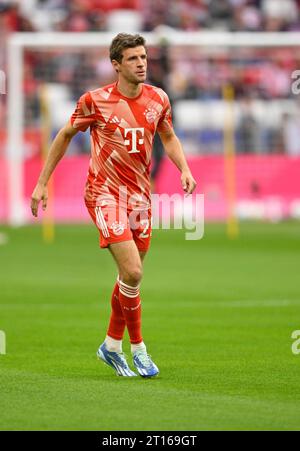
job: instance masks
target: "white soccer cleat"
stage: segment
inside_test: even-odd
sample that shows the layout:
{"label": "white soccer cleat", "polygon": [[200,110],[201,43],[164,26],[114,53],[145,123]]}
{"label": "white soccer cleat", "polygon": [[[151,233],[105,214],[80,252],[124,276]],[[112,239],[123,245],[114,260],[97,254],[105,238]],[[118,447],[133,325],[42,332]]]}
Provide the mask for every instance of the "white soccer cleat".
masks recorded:
{"label": "white soccer cleat", "polygon": [[151,359],[150,355],[145,351],[143,350],[138,350],[133,353],[133,363],[135,367],[139,373],[142,377],[152,377],[156,376],[159,372],[158,368]]}
{"label": "white soccer cleat", "polygon": [[119,376],[133,377],[138,375],[132,371],[129,367],[124,354],[110,351],[107,350],[105,341],[99,348],[97,352],[97,357],[105,363],[114,369]]}

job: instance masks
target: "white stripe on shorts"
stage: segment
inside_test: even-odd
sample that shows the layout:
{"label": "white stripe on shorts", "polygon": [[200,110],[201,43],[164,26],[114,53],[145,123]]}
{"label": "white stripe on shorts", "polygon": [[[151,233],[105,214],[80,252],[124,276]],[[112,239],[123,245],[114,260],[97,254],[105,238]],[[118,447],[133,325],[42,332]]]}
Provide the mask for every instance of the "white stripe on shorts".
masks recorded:
{"label": "white stripe on shorts", "polygon": [[97,222],[101,229],[105,238],[109,237],[110,235],[102,212],[100,207],[96,207],[95,209],[96,219],[97,217]]}

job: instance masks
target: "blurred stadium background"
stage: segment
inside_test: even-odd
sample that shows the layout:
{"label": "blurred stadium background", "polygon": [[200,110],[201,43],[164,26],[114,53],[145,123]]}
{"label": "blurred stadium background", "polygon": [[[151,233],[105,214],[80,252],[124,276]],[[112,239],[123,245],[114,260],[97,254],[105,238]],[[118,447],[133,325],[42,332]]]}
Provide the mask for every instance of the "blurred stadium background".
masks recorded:
{"label": "blurred stadium background", "polygon": [[[6,95],[0,95],[0,306],[0,329],[7,333],[7,356],[0,356],[1,406],[0,429],[143,429],[147,430],[248,429],[299,429],[299,360],[290,350],[292,331],[299,329],[300,171],[300,96],[292,89],[293,75],[300,67],[300,0],[42,0],[0,1],[0,68],[6,75]],[[151,350],[161,369],[161,378],[152,384],[115,380],[109,369],[96,366],[93,355],[109,315],[109,298],[115,271],[107,253],[98,251],[96,230],[89,220],[82,197],[89,157],[89,135],[80,133],[76,136],[53,178],[53,205],[50,212],[57,224],[57,237],[52,246],[43,245],[39,227],[33,226],[29,208],[30,199],[49,141],[70,116],[80,94],[115,80],[108,56],[108,42],[120,31],[144,33],[149,44],[149,82],[162,87],[171,98],[175,129],[182,142],[193,172],[198,182],[197,192],[205,195],[205,238],[198,242],[185,242],[182,231],[156,231],[143,283],[144,326]],[[155,144],[153,174],[156,193],[181,193],[178,174],[163,154],[158,138]],[[239,239],[232,242],[226,238],[224,223],[229,216],[231,206],[242,227]],[[190,352],[188,366],[186,362],[186,348]]]}
{"label": "blurred stadium background", "polygon": [[[0,222],[27,223],[30,219],[27,205],[40,165],[43,130],[48,130],[52,138],[70,116],[80,95],[87,90],[115,81],[108,55],[107,46],[112,36],[121,30],[146,32],[149,44],[149,82],[162,87],[169,95],[173,106],[174,124],[199,183],[199,191],[205,194],[207,220],[224,220],[226,213],[226,181],[224,177],[224,133],[226,110],[223,86],[230,85],[233,89],[233,101],[230,126],[234,128],[234,143],[237,159],[234,175],[237,192],[236,213],[242,218],[276,220],[300,217],[300,190],[298,181],[300,148],[300,97],[292,92],[292,73],[300,67],[299,35],[290,35],[300,29],[299,2],[292,0],[209,0],[157,1],[144,0],[120,1],[75,0],[71,2],[60,0],[29,0],[25,2],[0,1],[1,56],[0,66],[11,80],[11,96],[1,95],[0,124],[0,167],[2,175],[0,183]],[[64,162],[54,178],[55,201],[54,214],[57,221],[88,220],[81,198],[89,151],[89,134],[80,134],[75,139]],[[155,163],[156,191],[172,193],[180,189],[178,182],[172,176],[170,164],[163,158],[159,139],[156,139]],[[20,163],[18,182],[13,182],[7,160],[11,161],[15,172]],[[53,33],[77,33],[75,38]],[[86,40],[85,47],[78,47],[75,42]],[[21,36],[12,37],[13,32],[24,32]],[[274,34],[269,39],[261,32]],[[251,33],[246,36],[231,33]],[[66,173],[64,164],[71,168]],[[82,33],[91,33],[82,39]],[[46,113],[42,114],[42,104]]]}

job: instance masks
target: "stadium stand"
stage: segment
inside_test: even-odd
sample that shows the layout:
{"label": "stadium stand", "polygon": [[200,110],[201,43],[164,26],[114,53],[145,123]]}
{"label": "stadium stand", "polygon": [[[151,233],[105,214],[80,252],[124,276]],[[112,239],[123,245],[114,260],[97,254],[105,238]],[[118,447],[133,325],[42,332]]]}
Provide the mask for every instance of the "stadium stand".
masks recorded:
{"label": "stadium stand", "polygon": [[[299,126],[299,107],[292,100],[291,83],[291,73],[299,67],[300,53],[296,49],[260,50],[230,52],[220,49],[211,57],[202,49],[187,51],[181,48],[167,52],[167,57],[151,48],[149,79],[167,90],[173,104],[175,123],[179,134],[187,146],[187,153],[220,153],[222,137],[222,86],[225,80],[229,80],[235,88],[237,121],[236,134],[237,151],[244,153],[285,153],[295,155],[300,155],[300,145],[290,144]],[[291,31],[300,30],[300,0],[184,0],[180,1],[144,0],[48,0],[7,1],[0,0],[0,66],[5,69],[5,42],[8,35],[15,31],[70,31],[74,32],[97,31],[152,31],[162,24],[177,29],[189,31],[202,30],[254,31]],[[87,90],[114,81],[114,74],[105,55],[99,59],[99,53],[70,54],[66,65],[66,55],[58,51],[46,55],[26,51],[24,88],[26,95],[26,127],[32,130],[39,122],[38,86],[44,80],[53,84],[52,90],[57,102],[56,111],[69,112],[79,96]],[[186,121],[186,108],[195,112],[191,121]],[[5,121],[4,108],[2,104],[0,116]],[[166,66],[164,59],[170,61]]]}

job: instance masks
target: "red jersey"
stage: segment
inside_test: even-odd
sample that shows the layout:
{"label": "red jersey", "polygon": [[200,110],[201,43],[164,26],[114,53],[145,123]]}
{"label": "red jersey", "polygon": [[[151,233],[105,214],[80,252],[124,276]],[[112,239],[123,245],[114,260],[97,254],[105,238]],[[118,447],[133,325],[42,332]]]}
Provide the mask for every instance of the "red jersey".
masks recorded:
{"label": "red jersey", "polygon": [[153,140],[156,130],[160,132],[167,132],[172,129],[171,108],[167,94],[161,89],[143,83],[141,92],[136,98],[127,98],[119,92],[116,83],[110,85],[85,93],[78,101],[76,109],[71,118],[71,122],[74,128],[85,131],[90,127],[91,143],[91,156],[85,193],[86,204],[97,205],[106,197],[119,199],[119,187],[126,187],[128,198],[142,204],[144,208],[150,208],[150,166]]}

